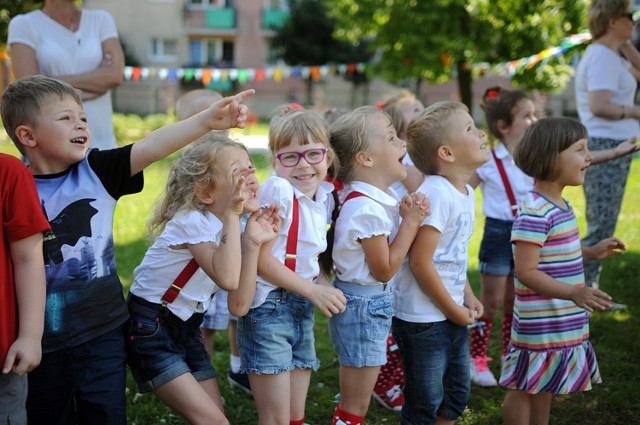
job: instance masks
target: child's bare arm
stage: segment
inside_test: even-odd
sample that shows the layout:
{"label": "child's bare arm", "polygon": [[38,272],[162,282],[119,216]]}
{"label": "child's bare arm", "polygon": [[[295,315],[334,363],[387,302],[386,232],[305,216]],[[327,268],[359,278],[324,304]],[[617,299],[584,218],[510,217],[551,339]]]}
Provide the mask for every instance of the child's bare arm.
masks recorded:
{"label": "child's bare arm", "polygon": [[144,138],[133,145],[131,152],[131,175],[135,175],[152,163],[164,158],[197,139],[212,130],[223,130],[235,127],[244,128],[246,124],[247,114],[247,106],[240,103],[253,95],[255,91],[251,89],[220,100],[205,110],[186,119],[160,128],[150,133]]}
{"label": "child's bare arm", "polygon": [[460,326],[465,326],[473,323],[473,318],[471,310],[464,306],[459,306],[453,299],[445,287],[437,271],[433,262],[433,258],[441,233],[430,225],[421,226],[409,253],[409,262],[410,268],[423,292],[432,300],[449,320]]}
{"label": "child's bare arm", "polygon": [[572,285],[566,284],[553,278],[547,274],[538,269],[538,263],[540,256],[541,246],[532,243],[521,241],[516,241],[514,258],[515,264],[515,272],[520,282],[539,294],[549,297],[572,301],[581,308],[591,311],[595,308],[603,310],[611,306],[611,297],[607,294],[600,290],[588,287],[579,287]]}
{"label": "child's bare arm", "polygon": [[280,220],[277,207],[272,206],[254,212],[247,221],[244,236],[242,240],[242,263],[238,289],[234,291],[229,292],[228,301],[228,307],[230,312],[237,317],[242,317],[247,313],[252,303],[255,294],[257,271],[257,267],[259,255],[261,249],[266,249],[270,251],[273,241],[277,235],[278,229],[280,226]]}
{"label": "child's bare arm", "polygon": [[41,342],[43,331],[46,290],[44,266],[42,252],[42,245],[43,237],[40,232],[31,236],[9,244],[10,254],[14,272],[14,278],[19,318],[18,338],[10,347],[2,370],[4,374],[11,372],[21,375],[32,370],[41,362]]}
{"label": "child's bare arm", "polygon": [[634,153],[640,150],[640,145],[636,143],[636,137],[631,137],[624,141],[619,144],[614,148],[606,149],[607,150],[590,151],[592,158],[592,165],[598,164],[604,162],[622,157],[626,155]]}
{"label": "child's bare arm", "polygon": [[305,279],[287,267],[270,253],[261,249],[258,265],[258,274],[271,283],[284,289],[292,291],[310,300],[326,317],[330,317],[343,311],[346,306],[346,299],[341,291],[332,286],[320,285]]}
{"label": "child's bare arm", "polygon": [[626,247],[622,241],[615,237],[611,237],[602,240],[590,247],[582,247],[583,261],[596,260],[602,260],[613,255],[622,255]]}
{"label": "child's bare arm", "polygon": [[465,284],[464,295],[464,305],[473,313],[473,317],[476,318],[482,317],[484,313],[484,307],[474,294],[469,281],[468,277]]}
{"label": "child's bare arm", "polygon": [[400,215],[404,217],[393,242],[389,245],[386,236],[381,235],[363,239],[361,243],[369,269],[373,277],[380,282],[388,282],[397,272],[406,257],[416,235],[419,225],[430,212],[429,200],[422,194],[405,195],[400,204]]}

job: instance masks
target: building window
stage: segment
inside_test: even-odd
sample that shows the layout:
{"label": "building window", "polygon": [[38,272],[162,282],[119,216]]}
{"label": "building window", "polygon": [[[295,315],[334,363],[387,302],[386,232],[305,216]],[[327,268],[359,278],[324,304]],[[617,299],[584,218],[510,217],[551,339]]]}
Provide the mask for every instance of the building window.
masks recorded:
{"label": "building window", "polygon": [[150,52],[151,59],[155,61],[175,61],[177,54],[177,44],[176,40],[170,39],[163,39],[155,38],[151,40]]}
{"label": "building window", "polygon": [[194,66],[232,66],[234,58],[234,45],[232,42],[224,41],[220,39],[209,39],[207,40],[192,40],[190,43],[190,63]]}
{"label": "building window", "polygon": [[231,0],[187,0],[187,6],[196,8],[201,7],[206,7],[223,8],[230,7],[229,2],[230,4]]}

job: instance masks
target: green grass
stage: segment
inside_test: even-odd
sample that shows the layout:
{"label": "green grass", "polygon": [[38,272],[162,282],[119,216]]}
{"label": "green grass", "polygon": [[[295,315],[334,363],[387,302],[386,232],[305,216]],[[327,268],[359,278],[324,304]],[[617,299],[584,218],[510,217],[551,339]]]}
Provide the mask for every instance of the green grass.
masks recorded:
{"label": "green grass", "polygon": [[[637,382],[640,378],[640,348],[634,337],[640,334],[640,287],[639,283],[640,269],[640,159],[635,159],[633,164],[616,233],[628,246],[626,255],[607,259],[600,286],[618,301],[629,305],[629,310],[594,314],[591,319],[591,339],[597,354],[604,383],[589,392],[556,397],[552,406],[551,423],[561,425],[578,423],[582,425],[617,424],[638,423],[637,415],[640,410],[640,398],[636,397]],[[122,198],[117,207],[114,228],[118,269],[125,287],[131,285],[133,268],[141,261],[147,246],[145,224],[151,213],[154,202],[162,192],[166,174],[172,158],[151,165],[145,172],[145,187],[142,193]],[[317,352],[321,362],[321,369],[313,374],[307,402],[307,422],[313,425],[329,423],[334,406],[332,401],[338,390],[338,362],[329,341],[326,318],[316,314],[316,330]],[[216,334],[213,362],[220,375],[218,381],[226,404],[225,410],[231,424],[257,424],[257,414],[252,400],[239,391],[231,389],[224,378],[229,368],[227,333],[223,331]],[[150,394],[139,396],[133,380],[128,378],[128,414],[130,424],[184,424],[187,423]],[[500,388],[480,388],[474,386],[467,411],[458,424],[502,424],[502,401],[505,391]],[[469,276],[478,295],[477,255],[483,221],[478,196],[476,231],[470,245],[470,265]],[[398,423],[398,414],[385,410],[372,401],[366,424],[375,425]],[[564,195],[573,203],[583,234],[585,229],[584,216],[584,201],[581,188],[568,188]],[[492,338],[488,354],[495,359],[500,359],[499,338]],[[0,139],[0,152],[17,154],[16,150],[4,139]],[[267,160],[258,159],[261,168],[260,179],[266,178],[270,173]],[[499,374],[499,360],[490,365],[495,374]]]}

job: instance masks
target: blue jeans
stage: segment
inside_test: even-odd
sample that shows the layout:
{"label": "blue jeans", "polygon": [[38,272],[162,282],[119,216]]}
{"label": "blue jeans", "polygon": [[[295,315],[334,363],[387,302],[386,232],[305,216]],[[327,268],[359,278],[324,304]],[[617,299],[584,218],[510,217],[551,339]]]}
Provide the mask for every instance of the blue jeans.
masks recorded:
{"label": "blue jeans", "polygon": [[28,375],[29,385],[27,403],[28,421],[30,425],[74,424],[109,425],[126,424],[126,352],[123,328],[119,327],[114,330],[78,346],[43,354],[41,364]]}
{"label": "blue jeans", "polygon": [[191,373],[197,381],[201,381],[215,378],[216,374],[201,337],[200,324],[202,323],[203,313],[195,313],[187,321],[183,321],[161,305],[149,302],[130,293],[128,303],[131,317],[127,329],[127,347],[129,356],[128,360],[133,376],[137,383],[141,393],[151,391],[186,373]]}
{"label": "blue jeans", "polygon": [[479,251],[479,269],[482,274],[493,276],[508,276],[513,274],[514,270],[514,263],[512,245],[510,241],[513,222],[496,219],[488,217],[485,220],[484,232]]}
{"label": "blue jeans", "polygon": [[295,369],[310,369],[314,371],[319,368],[319,361],[316,356],[315,346],[313,305],[309,300],[294,293],[290,293],[282,289],[275,289],[269,293],[266,300],[262,305],[249,310],[248,314],[238,320],[237,337],[241,359],[241,373],[271,374],[278,374]]}
{"label": "blue jeans", "polygon": [[470,362],[469,345],[466,326],[458,326],[447,320],[433,323],[413,323],[404,321],[394,317],[392,321],[392,332],[401,353],[406,379],[404,390],[405,402],[402,409],[400,423],[404,425],[427,424],[435,424],[438,416],[451,421],[461,416],[468,402],[470,393]]}

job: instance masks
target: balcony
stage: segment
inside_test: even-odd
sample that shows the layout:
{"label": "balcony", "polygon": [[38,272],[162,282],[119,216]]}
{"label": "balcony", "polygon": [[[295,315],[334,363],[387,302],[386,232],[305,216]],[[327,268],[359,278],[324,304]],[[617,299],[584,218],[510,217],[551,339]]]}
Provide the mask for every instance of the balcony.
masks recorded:
{"label": "balcony", "polygon": [[262,26],[265,29],[275,29],[282,28],[289,16],[289,12],[277,9],[267,9],[263,11]]}
{"label": "balcony", "polygon": [[236,13],[235,9],[231,8],[211,8],[206,10],[206,27],[216,29],[232,29],[236,27]]}

